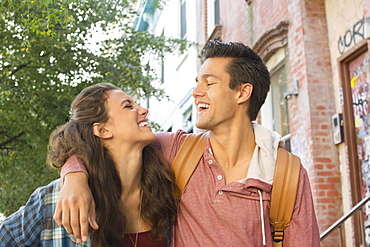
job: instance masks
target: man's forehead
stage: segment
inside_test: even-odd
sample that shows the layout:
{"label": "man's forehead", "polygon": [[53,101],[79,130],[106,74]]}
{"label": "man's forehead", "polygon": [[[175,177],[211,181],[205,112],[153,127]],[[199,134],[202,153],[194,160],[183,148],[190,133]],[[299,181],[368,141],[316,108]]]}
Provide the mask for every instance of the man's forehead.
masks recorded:
{"label": "man's forehead", "polygon": [[[214,58],[209,58],[204,61],[204,62],[200,67],[199,72],[201,73],[205,73],[207,72],[202,72],[200,71],[211,70],[221,71],[223,70],[228,66],[231,60],[231,58],[219,57],[212,57]],[[214,74],[216,74],[215,72]]]}
{"label": "man's forehead", "polygon": [[216,57],[218,58],[208,58],[201,66],[199,70],[197,75],[196,80],[208,79],[210,78],[214,79],[218,79],[220,80],[226,76],[227,78],[229,75],[227,69],[226,69],[231,59],[232,58],[220,58]]}

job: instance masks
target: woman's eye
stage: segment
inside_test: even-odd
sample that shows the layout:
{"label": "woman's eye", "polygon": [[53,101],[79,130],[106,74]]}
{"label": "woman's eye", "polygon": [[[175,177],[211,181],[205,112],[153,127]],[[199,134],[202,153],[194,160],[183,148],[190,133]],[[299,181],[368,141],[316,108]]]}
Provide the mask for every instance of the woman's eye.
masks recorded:
{"label": "woman's eye", "polygon": [[134,106],[132,105],[126,105],[125,108],[132,108]]}

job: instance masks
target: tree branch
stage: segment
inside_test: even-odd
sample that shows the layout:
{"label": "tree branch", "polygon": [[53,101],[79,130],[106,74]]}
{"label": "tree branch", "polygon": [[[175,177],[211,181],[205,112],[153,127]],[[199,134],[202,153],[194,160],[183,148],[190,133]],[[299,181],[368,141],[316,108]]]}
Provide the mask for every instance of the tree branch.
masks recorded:
{"label": "tree branch", "polygon": [[24,131],[22,132],[16,136],[14,136],[5,141],[1,143],[0,142],[0,147],[1,149],[5,148],[5,145],[10,143],[23,135],[25,133]]}
{"label": "tree branch", "polygon": [[11,75],[13,75],[20,70],[25,67],[29,67],[27,66],[32,62],[27,62],[27,63],[19,65],[18,67],[17,65],[17,68],[11,72]]}

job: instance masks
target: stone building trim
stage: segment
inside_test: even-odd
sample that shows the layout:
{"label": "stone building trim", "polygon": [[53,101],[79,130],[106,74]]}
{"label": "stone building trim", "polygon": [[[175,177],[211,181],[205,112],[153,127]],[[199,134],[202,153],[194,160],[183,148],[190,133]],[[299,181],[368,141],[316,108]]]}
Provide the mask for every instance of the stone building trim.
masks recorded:
{"label": "stone building trim", "polygon": [[216,24],[212,32],[207,41],[208,42],[210,40],[216,40],[221,41],[222,39],[222,25],[220,24]]}
{"label": "stone building trim", "polygon": [[275,26],[267,30],[254,44],[252,48],[257,54],[259,54],[264,61],[268,61],[269,59],[273,54],[276,50],[286,45],[287,43],[288,34],[289,20],[284,20],[282,21],[281,21]]}
{"label": "stone building trim", "polygon": [[208,38],[205,44],[198,53],[200,55],[197,57],[202,58],[204,51],[205,47],[210,40],[213,40],[222,41],[222,25],[220,24],[216,24],[211,34]]}

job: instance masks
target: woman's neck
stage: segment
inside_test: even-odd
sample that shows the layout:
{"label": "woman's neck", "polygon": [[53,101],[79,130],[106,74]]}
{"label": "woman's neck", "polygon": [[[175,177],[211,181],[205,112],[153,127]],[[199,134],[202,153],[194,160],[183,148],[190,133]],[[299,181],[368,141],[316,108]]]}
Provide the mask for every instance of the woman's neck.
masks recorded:
{"label": "woman's neck", "polygon": [[141,179],[142,173],[142,149],[136,149],[130,148],[130,150],[121,149],[111,154],[113,158],[119,176],[121,181],[122,187],[121,200],[126,212],[127,222],[129,222],[127,230],[127,233],[134,233],[146,231],[150,230],[150,227],[148,227],[140,216],[140,212],[142,201]]}
{"label": "woman's neck", "polygon": [[142,150],[130,150],[130,152],[124,152],[124,150],[112,155],[117,171],[121,181],[122,187],[122,195],[130,194],[141,188],[140,182],[141,184],[142,168]]}

